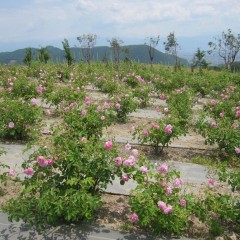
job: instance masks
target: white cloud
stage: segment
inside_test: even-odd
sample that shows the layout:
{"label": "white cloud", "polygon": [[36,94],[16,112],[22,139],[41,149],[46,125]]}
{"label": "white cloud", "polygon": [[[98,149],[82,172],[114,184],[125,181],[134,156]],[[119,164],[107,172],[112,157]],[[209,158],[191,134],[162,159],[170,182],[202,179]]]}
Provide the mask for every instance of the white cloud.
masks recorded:
{"label": "white cloud", "polygon": [[149,36],[165,36],[170,32],[174,31],[178,37],[186,36],[211,35],[211,37],[229,28],[239,32],[240,10],[239,0],[153,0],[149,1],[143,0],[70,0],[35,0],[30,2],[26,1],[20,6],[2,7],[0,1],[0,32],[5,33],[0,35],[0,41],[6,40],[11,41],[38,40],[47,40],[69,38],[75,38],[81,34],[90,33],[96,33],[102,38],[118,37],[122,39],[131,38],[143,39]]}

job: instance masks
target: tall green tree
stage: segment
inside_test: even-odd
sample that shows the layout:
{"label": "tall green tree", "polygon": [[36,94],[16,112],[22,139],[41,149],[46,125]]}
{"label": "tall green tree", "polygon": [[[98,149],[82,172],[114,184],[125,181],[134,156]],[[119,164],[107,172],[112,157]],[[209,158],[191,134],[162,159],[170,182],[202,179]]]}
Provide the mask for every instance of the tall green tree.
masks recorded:
{"label": "tall green tree", "polygon": [[26,65],[30,67],[32,63],[33,59],[33,53],[32,48],[26,48],[24,57],[23,61]]}
{"label": "tall green tree", "polygon": [[123,41],[121,39],[117,38],[111,38],[113,39],[109,40],[110,46],[111,47],[114,60],[115,63],[118,64],[119,64],[120,60],[121,47],[123,43]]}
{"label": "tall green tree", "polygon": [[37,58],[41,63],[43,63],[47,64],[47,62],[48,62],[50,58],[50,54],[49,53],[46,49],[46,48],[41,47],[38,51],[39,51],[39,54]]}
{"label": "tall green tree", "polygon": [[97,35],[93,34],[84,34],[78,37],[77,38],[78,42],[79,41],[82,52],[84,58],[88,64],[91,64],[92,58],[92,49],[96,44],[97,39]]}
{"label": "tall green tree", "polygon": [[206,68],[208,65],[208,64],[205,58],[206,54],[206,52],[202,50],[199,48],[198,48],[195,54],[194,54],[191,66],[192,70],[192,72],[194,68],[198,67],[200,73],[202,73],[202,69]]}
{"label": "tall green tree", "polygon": [[173,56],[175,60],[175,64],[174,69],[175,71],[180,68],[180,64],[178,54],[178,49],[180,49],[180,47],[178,43],[174,33],[173,32],[171,33],[167,36],[167,41],[163,43],[165,47],[165,51]]}
{"label": "tall green tree", "polygon": [[65,58],[69,67],[71,65],[74,63],[74,59],[70,50],[70,48],[69,43],[67,39],[64,39],[64,41],[62,41],[62,43],[65,53]]}
{"label": "tall green tree", "polygon": [[215,37],[214,38],[215,41],[214,42],[210,41],[208,44],[211,49],[208,51],[210,55],[211,54],[215,52],[217,52],[220,57],[224,60],[224,64],[227,69],[230,70],[231,70],[231,66],[235,61],[236,57],[239,52],[240,48],[240,34],[236,35],[236,36],[233,34],[231,29],[228,29],[227,32],[228,33],[222,32],[221,36]]}
{"label": "tall green tree", "polygon": [[159,43],[160,39],[160,38],[159,34],[157,37],[149,37],[145,39],[145,45],[147,45],[148,49],[148,54],[150,59],[150,63],[152,67],[153,65],[154,59],[156,48]]}

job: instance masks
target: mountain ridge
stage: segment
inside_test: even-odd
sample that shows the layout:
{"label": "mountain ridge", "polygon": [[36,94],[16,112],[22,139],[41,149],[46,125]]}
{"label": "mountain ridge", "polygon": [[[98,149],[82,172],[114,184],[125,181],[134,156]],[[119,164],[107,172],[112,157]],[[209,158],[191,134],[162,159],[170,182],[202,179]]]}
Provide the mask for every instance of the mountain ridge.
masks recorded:
{"label": "mountain ridge", "polygon": [[[131,60],[131,61],[135,61],[143,63],[150,63],[148,52],[148,46],[143,44],[139,45],[130,45],[122,46],[121,49],[120,59],[123,60],[127,58]],[[14,51],[10,52],[0,52],[0,64],[23,64],[23,60],[27,47],[22,49],[18,49]],[[113,58],[112,53],[112,48],[107,46],[96,46],[92,49],[93,61],[112,61]],[[175,60],[173,56],[155,49],[154,62],[155,64],[170,65],[175,65]],[[65,62],[65,51],[57,47],[51,46],[46,46],[46,49],[49,53],[51,57],[50,62]],[[71,47],[70,50],[76,62],[83,60],[81,48],[77,47]],[[188,60],[183,58],[179,58],[181,65],[189,65]],[[38,54],[39,48],[31,48],[35,59]],[[122,51],[125,49],[128,49],[128,53]]]}

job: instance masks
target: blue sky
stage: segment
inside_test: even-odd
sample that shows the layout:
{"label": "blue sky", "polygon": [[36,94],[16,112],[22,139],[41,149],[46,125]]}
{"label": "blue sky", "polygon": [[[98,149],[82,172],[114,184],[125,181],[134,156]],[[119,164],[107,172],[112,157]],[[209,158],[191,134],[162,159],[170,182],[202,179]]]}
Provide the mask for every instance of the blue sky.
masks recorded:
{"label": "blue sky", "polygon": [[31,0],[0,0],[0,52],[7,51],[12,51],[19,48],[53,45],[62,48],[61,41],[66,37],[69,41],[71,47],[79,44],[75,37],[85,34],[92,33],[98,35],[97,45],[109,45],[107,41],[114,37],[120,38],[126,45],[131,44],[143,44],[145,38],[160,35],[160,41],[158,49],[163,51],[163,46],[162,42],[166,40],[166,36],[171,32],[174,32],[181,47],[181,51],[185,53],[195,52],[198,46],[207,51],[207,42],[213,40],[213,36],[218,36],[229,28],[236,34],[240,32],[240,5],[239,0]]}

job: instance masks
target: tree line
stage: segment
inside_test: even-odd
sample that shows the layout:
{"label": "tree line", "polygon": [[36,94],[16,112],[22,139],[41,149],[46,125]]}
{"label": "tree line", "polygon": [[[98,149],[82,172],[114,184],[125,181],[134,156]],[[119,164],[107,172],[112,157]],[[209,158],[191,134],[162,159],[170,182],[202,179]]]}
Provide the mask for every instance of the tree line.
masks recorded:
{"label": "tree line", "polygon": [[[195,52],[191,61],[191,67],[192,71],[196,68],[198,68],[200,72],[209,65],[206,59],[206,54],[212,54],[217,53],[219,57],[223,60],[225,68],[229,70],[234,66],[235,61],[240,49],[240,34],[234,35],[231,29],[228,29],[227,32],[222,32],[221,36],[214,37],[213,40],[208,43],[210,49],[207,51],[201,50],[199,47]],[[92,48],[96,45],[97,39],[97,34],[84,34],[77,37],[81,51],[82,51],[83,60],[89,64],[91,64],[92,60]],[[164,48],[166,53],[172,55],[175,60],[174,70],[176,71],[181,68],[178,54],[180,47],[174,32],[170,32],[165,42],[163,42]],[[113,61],[118,65],[120,61],[120,54],[123,50],[127,56],[125,60],[130,61],[129,53],[128,49],[123,47],[123,41],[118,38],[113,38],[108,41],[112,50],[113,57]],[[159,45],[160,39],[159,35],[155,37],[147,37],[144,44],[148,46],[149,63],[153,66],[156,47]],[[74,62],[74,58],[71,53],[69,43],[67,39],[63,39],[62,43],[65,54],[65,58],[68,65],[72,65]],[[47,63],[50,59],[50,55],[45,48],[41,47],[38,55],[36,59],[42,63]],[[30,66],[33,59],[33,54],[31,48],[27,48],[25,54],[24,59],[24,63],[29,66]]]}

